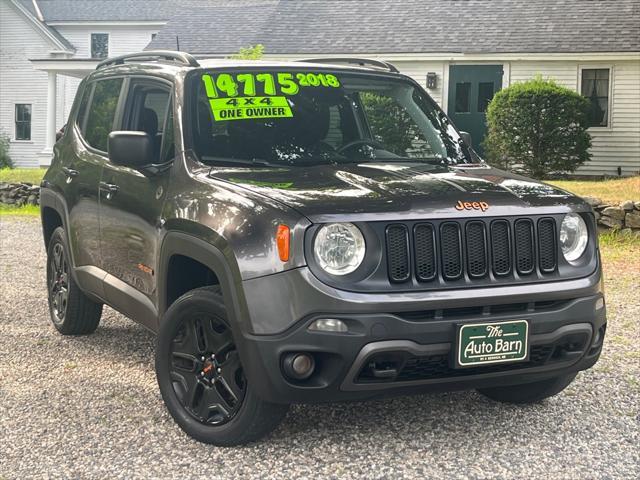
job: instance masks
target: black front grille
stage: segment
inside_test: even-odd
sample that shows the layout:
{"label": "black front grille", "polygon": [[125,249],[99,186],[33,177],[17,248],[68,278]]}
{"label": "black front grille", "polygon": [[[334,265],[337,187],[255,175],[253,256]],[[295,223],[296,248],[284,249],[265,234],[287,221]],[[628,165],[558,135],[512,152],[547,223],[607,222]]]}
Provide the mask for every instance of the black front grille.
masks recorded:
{"label": "black front grille", "polygon": [[542,345],[540,346],[532,346],[530,350],[530,359],[526,362],[507,364],[498,364],[486,366],[461,369],[455,369],[451,367],[448,355],[417,356],[413,356],[408,359],[394,381],[411,381],[473,375],[478,374],[492,373],[517,369],[534,367],[544,365],[549,359],[554,349],[553,346]]}
{"label": "black front grille", "polygon": [[442,263],[443,275],[446,280],[454,280],[460,278],[462,274],[462,257],[461,244],[460,227],[458,223],[448,222],[441,225],[441,230],[440,235],[441,241]]}
{"label": "black front grille", "polygon": [[457,286],[463,283],[478,284],[497,281],[524,281],[551,275],[558,272],[558,248],[556,219],[549,217],[535,218],[504,218],[474,219],[455,221],[450,220],[387,225],[385,231],[388,277],[393,284],[401,284],[412,282],[417,287],[421,284],[427,287],[453,285]]}
{"label": "black front grille", "polygon": [[410,275],[409,258],[409,243],[407,227],[403,225],[390,225],[387,229],[386,234],[389,277],[392,282],[402,282],[408,280]]}
{"label": "black front grille", "polygon": [[545,273],[551,273],[555,271],[557,264],[557,249],[556,242],[557,234],[554,220],[550,218],[543,218],[538,223],[538,253],[541,271]]}
{"label": "black front grille", "polygon": [[433,226],[429,224],[420,224],[415,227],[414,232],[416,259],[416,276],[419,281],[430,281],[434,279],[437,273],[435,249],[435,234]]}
{"label": "black front grille", "polygon": [[501,276],[510,275],[512,268],[511,239],[509,223],[505,220],[497,220],[491,223],[492,264],[493,272],[496,276]]}
{"label": "black front grille", "polygon": [[483,278],[487,273],[487,249],[484,223],[479,221],[471,221],[466,224],[466,238],[467,254],[468,272],[470,277],[475,278]]}
{"label": "black front grille", "polygon": [[535,267],[535,256],[533,230],[533,223],[527,219],[520,219],[515,222],[515,235],[516,257],[516,262],[518,273],[522,275],[528,275],[532,273]]}
{"label": "black front grille", "polygon": [[[481,365],[465,368],[457,368],[453,367],[454,357],[452,352],[428,355],[416,355],[411,352],[402,350],[375,353],[364,362],[356,378],[356,383],[408,382],[477,375],[545,366],[549,366],[555,363],[564,363],[576,360],[586,353],[591,345],[590,340],[591,334],[584,331],[565,335],[551,343],[530,345],[529,357],[526,361],[501,363]],[[604,336],[604,330],[600,335]],[[381,372],[386,374],[381,376]]]}

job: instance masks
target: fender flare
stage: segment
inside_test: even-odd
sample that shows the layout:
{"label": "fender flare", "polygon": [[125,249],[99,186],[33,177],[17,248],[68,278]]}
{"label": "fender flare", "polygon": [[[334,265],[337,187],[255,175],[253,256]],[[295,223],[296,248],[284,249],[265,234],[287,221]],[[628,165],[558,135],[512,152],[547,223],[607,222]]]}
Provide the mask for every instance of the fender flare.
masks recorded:
{"label": "fender flare", "polygon": [[[217,277],[223,294],[232,330],[239,328],[242,332],[247,330],[248,311],[238,267],[233,268],[231,263],[219,248],[195,236],[179,232],[170,231],[165,236],[162,242],[158,264],[158,282],[157,286],[158,298],[158,322],[159,326],[167,309],[167,289],[169,262],[172,256],[179,255],[190,258],[208,267]],[[241,338],[241,332],[237,331],[237,338]]]}
{"label": "fender flare", "polygon": [[68,220],[68,216],[66,207],[66,203],[61,196],[50,188],[41,187],[40,194],[41,221],[44,235],[44,209],[49,208],[55,211],[60,217],[62,222],[62,226],[67,232]]}
{"label": "fender flare", "polygon": [[[63,229],[67,238],[67,243],[69,247],[70,265],[72,274],[76,283],[77,283],[75,258],[73,248],[71,248],[71,244],[69,236],[69,218],[67,204],[64,197],[59,193],[49,187],[43,186],[40,191],[40,205],[41,227],[43,234],[43,241],[46,241],[44,227],[45,229],[44,218],[45,208],[49,208],[55,211],[59,216],[61,220]],[[45,243],[45,249],[47,247]]]}

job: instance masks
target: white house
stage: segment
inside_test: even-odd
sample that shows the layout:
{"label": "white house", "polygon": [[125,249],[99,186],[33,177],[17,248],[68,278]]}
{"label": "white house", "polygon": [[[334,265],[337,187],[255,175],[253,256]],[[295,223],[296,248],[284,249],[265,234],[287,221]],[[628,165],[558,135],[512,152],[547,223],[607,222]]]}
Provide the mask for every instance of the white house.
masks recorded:
{"label": "white house", "polygon": [[[0,33],[1,69],[0,125],[12,138],[11,154],[19,165],[48,164],[55,130],[63,124],[78,80],[69,77],[83,77],[98,63],[90,58],[91,37],[102,55],[105,32],[109,34],[109,56],[141,49],[179,49],[201,56],[225,57],[248,45],[264,44],[267,58],[294,59],[313,57],[369,57],[389,61],[421,83],[462,129],[470,132],[477,146],[485,133],[484,108],[497,90],[540,74],[584,94],[593,102],[592,160],[576,173],[587,175],[631,175],[640,173],[640,0],[222,0],[133,1],[129,0],[2,0]],[[26,128],[18,104],[32,103],[31,140],[18,140],[15,136]]]}
{"label": "white house", "polygon": [[136,1],[56,0],[0,0],[0,130],[10,138],[10,154],[16,166],[33,167],[50,163],[56,131],[65,124],[80,79],[90,72],[102,58],[143,50],[165,24],[175,3],[167,0]]}

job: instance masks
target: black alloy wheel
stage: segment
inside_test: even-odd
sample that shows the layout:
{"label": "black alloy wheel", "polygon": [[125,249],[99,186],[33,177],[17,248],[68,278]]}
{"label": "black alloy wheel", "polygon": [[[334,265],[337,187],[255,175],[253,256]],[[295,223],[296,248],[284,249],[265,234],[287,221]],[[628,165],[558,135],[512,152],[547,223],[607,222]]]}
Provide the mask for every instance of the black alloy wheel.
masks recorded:
{"label": "black alloy wheel", "polygon": [[288,405],[268,402],[259,396],[242,366],[239,346],[236,342],[220,286],[207,286],[191,290],[174,301],[162,317],[158,334],[155,364],[159,388],[168,411],[180,427],[190,436],[199,441],[220,446],[231,446],[243,444],[260,439],[275,429],[287,413]]}
{"label": "black alloy wheel", "polygon": [[52,318],[55,323],[60,323],[64,322],[66,314],[69,297],[69,271],[63,244],[58,242],[53,245],[51,261],[49,263],[48,282],[49,280],[49,292],[51,304]]}
{"label": "black alloy wheel", "polygon": [[234,417],[242,405],[246,391],[246,383],[238,353],[233,343],[231,332],[223,321],[210,314],[203,313],[197,316],[185,319],[181,324],[171,344],[170,363],[169,369],[173,388],[180,402],[187,412],[201,423],[211,425],[223,425]]}
{"label": "black alloy wheel", "polygon": [[94,332],[99,324],[102,311],[102,304],[87,296],[78,286],[75,282],[73,274],[73,269],[65,232],[62,227],[58,227],[52,233],[47,248],[47,277],[48,299],[51,320],[58,332],[64,335],[86,335]]}

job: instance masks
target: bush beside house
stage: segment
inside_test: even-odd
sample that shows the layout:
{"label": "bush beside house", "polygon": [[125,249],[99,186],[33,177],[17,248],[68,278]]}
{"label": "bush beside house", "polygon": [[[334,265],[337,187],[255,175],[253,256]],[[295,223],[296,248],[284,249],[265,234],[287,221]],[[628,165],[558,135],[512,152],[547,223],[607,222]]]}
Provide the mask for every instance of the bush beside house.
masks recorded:
{"label": "bush beside house", "polygon": [[2,131],[0,131],[0,168],[13,168],[13,163],[9,153],[10,145],[10,139],[8,135]]}
{"label": "bush beside house", "polygon": [[552,174],[572,172],[590,159],[591,138],[587,131],[590,112],[590,104],[588,100],[573,90],[560,86],[553,81],[537,77],[528,81],[514,84],[496,93],[487,110],[488,132],[484,144],[490,164],[509,170],[517,169],[532,177],[540,179]]}

